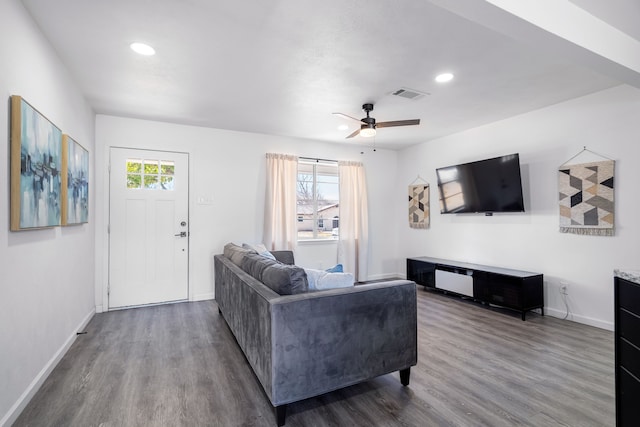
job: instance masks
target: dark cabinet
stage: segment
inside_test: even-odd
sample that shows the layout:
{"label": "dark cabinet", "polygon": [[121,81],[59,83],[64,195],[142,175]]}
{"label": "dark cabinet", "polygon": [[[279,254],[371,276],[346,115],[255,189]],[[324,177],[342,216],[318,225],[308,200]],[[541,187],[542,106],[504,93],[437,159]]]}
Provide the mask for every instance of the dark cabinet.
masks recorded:
{"label": "dark cabinet", "polygon": [[407,279],[414,281],[418,284],[430,288],[438,289],[435,271],[439,270],[473,276],[473,298],[483,303],[493,304],[520,311],[524,321],[527,311],[539,308],[543,310],[544,303],[543,290],[543,274],[458,262],[427,257],[407,258]]}
{"label": "dark cabinet", "polygon": [[640,363],[640,285],[619,277],[614,278],[615,330],[615,369],[616,391],[616,423],[618,427],[636,426],[640,417]]}
{"label": "dark cabinet", "polygon": [[435,288],[435,264],[423,262],[418,260],[411,259],[407,259],[407,277],[418,284],[426,287]]}

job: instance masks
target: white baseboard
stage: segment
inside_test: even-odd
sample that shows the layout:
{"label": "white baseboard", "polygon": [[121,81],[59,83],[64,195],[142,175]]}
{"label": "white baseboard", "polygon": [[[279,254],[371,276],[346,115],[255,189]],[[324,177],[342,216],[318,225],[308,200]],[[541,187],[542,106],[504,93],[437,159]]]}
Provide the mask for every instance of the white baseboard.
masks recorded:
{"label": "white baseboard", "polygon": [[369,275],[367,278],[367,281],[379,280],[392,279],[402,278],[406,276],[405,275],[397,274],[377,274],[373,275]]}
{"label": "white baseboard", "polygon": [[192,301],[196,301],[213,300],[215,295],[214,294],[213,292],[208,292],[210,293],[206,293],[195,295]]}
{"label": "white baseboard", "polygon": [[[599,319],[596,319],[584,316],[577,315],[570,313],[566,320],[588,325],[607,330],[612,331],[614,330],[614,324],[611,322],[606,322]],[[545,307],[545,314],[550,316],[562,319],[566,316],[566,310],[558,310],[553,308]]]}
{"label": "white baseboard", "polygon": [[97,305],[95,309],[95,313],[98,314],[98,313],[102,313],[104,312],[103,305]]}
{"label": "white baseboard", "polygon": [[20,397],[9,410],[0,420],[0,426],[4,427],[8,427],[13,424],[53,370],[72,345],[77,337],[77,331],[82,331],[93,317],[95,314],[96,310],[92,309],[79,324],[71,335],[47,363],[29,385]]}

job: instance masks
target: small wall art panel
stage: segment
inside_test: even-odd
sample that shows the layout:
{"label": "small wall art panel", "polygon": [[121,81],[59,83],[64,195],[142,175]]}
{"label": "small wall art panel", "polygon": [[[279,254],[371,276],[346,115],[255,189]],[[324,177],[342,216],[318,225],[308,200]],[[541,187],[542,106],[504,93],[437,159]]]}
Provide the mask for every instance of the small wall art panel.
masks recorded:
{"label": "small wall art panel", "polygon": [[418,185],[409,185],[408,191],[409,193],[409,224],[410,228],[423,229],[429,228],[430,222],[429,199],[429,184],[420,184]]}
{"label": "small wall art panel", "polygon": [[61,184],[62,188],[62,198],[61,221],[62,225],[75,225],[88,222],[89,207],[89,152],[83,147],[69,136],[63,134],[62,149],[63,171]]}
{"label": "small wall art panel", "polygon": [[587,235],[614,236],[614,175],[615,163],[612,159],[602,161],[561,166],[558,171],[559,187],[560,232]]}
{"label": "small wall art panel", "polygon": [[62,159],[62,131],[19,96],[11,96],[11,187],[10,230],[16,231],[61,225],[61,181]]}

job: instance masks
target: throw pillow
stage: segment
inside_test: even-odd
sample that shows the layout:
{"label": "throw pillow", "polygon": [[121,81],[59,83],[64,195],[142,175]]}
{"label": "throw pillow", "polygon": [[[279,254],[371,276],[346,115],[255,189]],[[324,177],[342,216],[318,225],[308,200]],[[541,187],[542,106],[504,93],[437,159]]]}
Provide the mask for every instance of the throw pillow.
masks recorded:
{"label": "throw pillow", "polygon": [[276,258],[269,252],[264,244],[253,244],[243,243],[242,247],[246,249],[248,249],[252,250],[256,252],[260,255],[267,258],[274,260],[276,260]]}
{"label": "throw pillow", "polygon": [[316,285],[316,288],[319,290],[341,288],[346,288],[354,286],[354,276],[350,273],[328,273],[325,275],[321,276],[319,280]]}
{"label": "throw pillow", "polygon": [[301,267],[279,263],[275,263],[265,268],[262,274],[262,283],[281,295],[290,295],[308,292],[308,281],[306,273]]}
{"label": "throw pillow", "polygon": [[223,252],[224,256],[232,261],[236,266],[242,267],[242,261],[245,255],[251,253],[255,253],[255,251],[248,249],[243,248],[235,244],[230,242],[224,246]]}
{"label": "throw pillow", "polygon": [[338,264],[333,267],[326,269],[327,272],[332,273],[343,273],[343,266],[342,264]]}
{"label": "throw pillow", "polygon": [[330,289],[351,287],[354,286],[354,276],[350,273],[331,273],[324,270],[309,269],[305,269],[310,291],[316,291]]}
{"label": "throw pillow", "polygon": [[241,268],[248,274],[257,280],[263,282],[263,273],[266,268],[274,264],[278,264],[278,262],[274,260],[269,259],[258,254],[254,252],[251,252],[243,257]]}

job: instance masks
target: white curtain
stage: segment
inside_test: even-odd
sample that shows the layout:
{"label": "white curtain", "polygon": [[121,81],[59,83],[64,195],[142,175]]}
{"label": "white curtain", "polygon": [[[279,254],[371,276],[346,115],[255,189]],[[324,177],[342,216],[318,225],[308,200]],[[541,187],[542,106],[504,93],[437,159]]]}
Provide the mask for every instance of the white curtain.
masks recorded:
{"label": "white curtain", "polygon": [[344,271],[353,273],[356,281],[366,281],[368,274],[368,204],[364,166],[361,162],[338,161],[340,210],[339,227],[338,262],[343,264]]}
{"label": "white curtain", "polygon": [[266,153],[266,182],[264,228],[263,244],[270,250],[294,250],[297,243],[296,200],[296,189],[298,156]]}

